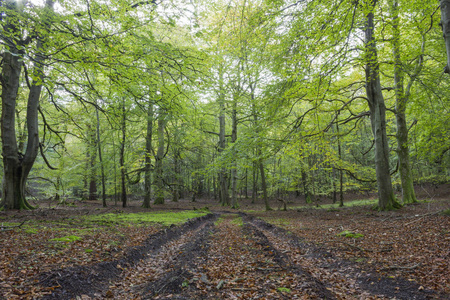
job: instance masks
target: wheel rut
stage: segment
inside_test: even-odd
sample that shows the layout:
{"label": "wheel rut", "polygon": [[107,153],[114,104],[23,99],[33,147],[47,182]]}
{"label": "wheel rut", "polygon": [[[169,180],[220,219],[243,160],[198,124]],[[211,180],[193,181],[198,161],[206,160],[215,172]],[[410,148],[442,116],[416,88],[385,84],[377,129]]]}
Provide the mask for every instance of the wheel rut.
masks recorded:
{"label": "wheel rut", "polygon": [[248,215],[223,212],[205,216],[191,220],[180,226],[173,226],[148,237],[142,245],[130,249],[122,259],[88,266],[57,270],[41,275],[40,280],[41,285],[55,288],[51,295],[47,295],[44,299],[72,299],[78,297],[84,299],[294,299],[429,299],[434,297],[429,291],[419,291],[417,285],[400,279],[379,278],[370,270],[364,270],[354,263],[338,259],[325,250],[304,241],[283,229]]}
{"label": "wheel rut", "polygon": [[124,271],[131,269],[135,269],[139,271],[136,267],[139,262],[160,253],[164,246],[171,242],[180,240],[184,236],[189,235],[198,230],[213,223],[217,215],[212,214],[192,219],[181,225],[177,226],[172,226],[149,236],[141,245],[129,249],[121,259],[99,263],[87,266],[77,266],[64,269],[55,270],[41,274],[38,279],[40,286],[52,287],[53,291],[52,293],[43,297],[42,299],[71,299],[81,295],[87,299],[102,299],[106,297],[115,297],[109,291],[111,282],[114,282],[123,277]]}
{"label": "wheel rut", "polygon": [[244,214],[242,214],[245,223],[249,225],[264,242],[270,244],[284,260],[289,262],[293,267],[312,276],[318,284],[326,286],[336,299],[431,299],[436,298],[431,291],[421,289],[419,285],[400,278],[383,278],[377,274],[374,270],[364,268],[352,262],[342,260],[336,257],[331,253],[317,246],[308,243],[287,231],[264,221]]}
{"label": "wheel rut", "polygon": [[306,273],[291,267],[288,259],[271,246],[258,230],[245,222],[236,214],[224,214],[216,223],[216,227],[211,239],[206,260],[198,264],[196,268],[199,273],[189,282],[191,283],[184,293],[187,297],[182,299],[334,299],[331,293],[321,284]]}

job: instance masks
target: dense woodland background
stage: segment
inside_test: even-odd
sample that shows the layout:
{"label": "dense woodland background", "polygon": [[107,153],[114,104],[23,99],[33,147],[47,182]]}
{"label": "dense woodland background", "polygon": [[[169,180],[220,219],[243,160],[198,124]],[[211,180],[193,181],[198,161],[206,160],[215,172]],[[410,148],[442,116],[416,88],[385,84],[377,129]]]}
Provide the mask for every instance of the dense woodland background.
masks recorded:
{"label": "dense woodland background", "polygon": [[[4,1],[0,3],[1,14],[2,102],[3,195],[16,195],[12,201],[2,197],[5,208],[29,208],[26,199],[53,199],[55,203],[83,199],[103,201],[104,205],[120,201],[125,207],[130,196],[141,198],[144,206],[182,198],[209,197],[238,208],[241,196],[255,200],[304,196],[308,202],[325,196],[341,202],[344,191],[377,191],[376,160],[372,107],[368,89],[378,79],[386,122],[379,130],[385,130],[390,177],[398,202],[408,203],[416,201],[412,184],[449,182],[450,161],[449,76],[443,72],[447,60],[440,22],[439,2],[426,0],[294,1],[245,0],[239,1],[133,1],[121,0],[99,1]],[[396,205],[381,203],[381,209],[389,209]]]}

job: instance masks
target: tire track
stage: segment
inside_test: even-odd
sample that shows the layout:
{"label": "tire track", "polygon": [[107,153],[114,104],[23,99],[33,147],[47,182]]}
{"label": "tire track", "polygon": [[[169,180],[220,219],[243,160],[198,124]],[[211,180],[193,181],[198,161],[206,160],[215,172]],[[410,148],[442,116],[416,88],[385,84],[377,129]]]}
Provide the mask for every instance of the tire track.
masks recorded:
{"label": "tire track", "polygon": [[285,257],[295,266],[307,272],[318,281],[327,282],[327,288],[333,292],[337,299],[421,299],[419,300],[433,298],[432,291],[421,290],[417,284],[402,279],[392,278],[383,278],[377,275],[375,271],[367,269],[366,270],[349,261],[344,261],[335,257],[330,253],[313,245],[306,243],[296,236],[283,229],[261,220],[243,214],[244,220],[265,240],[276,249],[281,256]]}
{"label": "tire track", "polygon": [[183,236],[212,223],[217,216],[214,214],[209,214],[204,216],[190,220],[179,226],[172,226],[148,237],[142,245],[132,248],[120,259],[87,266],[72,267],[44,273],[39,276],[39,285],[47,287],[54,287],[53,293],[42,298],[45,299],[71,299],[83,295],[98,299],[112,296],[109,292],[110,282],[118,280],[126,270],[135,268],[138,263],[150,255],[157,255],[165,245],[173,241],[177,241]]}
{"label": "tire track", "polygon": [[224,215],[216,225],[216,229],[211,238],[207,261],[196,268],[204,272],[197,277],[203,276],[203,280],[194,281],[195,289],[191,291],[189,299],[334,299],[331,293],[323,286],[305,273],[291,267],[289,261],[266,241],[262,235],[248,224],[242,224],[242,220],[236,215]]}

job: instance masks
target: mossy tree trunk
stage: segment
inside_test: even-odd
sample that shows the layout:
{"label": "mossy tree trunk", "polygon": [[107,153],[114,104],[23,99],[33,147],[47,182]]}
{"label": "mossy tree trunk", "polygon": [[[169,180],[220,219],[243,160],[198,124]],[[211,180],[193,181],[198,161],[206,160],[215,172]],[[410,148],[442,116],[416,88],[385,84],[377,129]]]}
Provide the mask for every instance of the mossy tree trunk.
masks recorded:
{"label": "mossy tree trunk", "polygon": [[152,142],[153,120],[153,103],[149,103],[147,110],[146,138],[145,139],[146,146],[145,149],[145,160],[144,183],[144,195],[143,208],[151,208],[151,195],[152,173],[151,163],[152,149]]}
{"label": "mossy tree trunk", "polygon": [[166,119],[166,113],[161,107],[158,117],[158,132],[157,130],[158,138],[158,145],[156,158],[155,165],[155,199],[154,204],[164,204],[165,200],[164,195],[165,197],[165,192],[163,176],[164,175],[163,170],[163,162],[165,146],[164,139],[164,134],[166,122],[165,117]]}
{"label": "mossy tree trunk", "polygon": [[[27,179],[37,157],[39,146],[38,113],[39,103],[44,77],[44,65],[45,57],[42,53],[46,34],[42,31],[36,38],[35,55],[32,59],[33,66],[29,75],[32,79],[27,100],[26,123],[27,139],[25,154],[20,153],[16,133],[16,104],[19,87],[21,83],[21,71],[23,64],[24,50],[28,43],[21,38],[23,33],[17,24],[23,12],[24,7],[21,2],[8,0],[3,4],[5,9],[2,16],[3,23],[3,31],[8,38],[3,39],[5,50],[2,54],[1,87],[2,87],[1,98],[2,104],[1,127],[2,150],[4,174],[2,187],[3,191],[0,206],[9,209],[31,209],[32,207],[26,200],[25,191]],[[44,10],[48,10],[47,18],[51,18],[53,10],[53,1],[47,0]],[[50,27],[50,22],[42,23]]]}
{"label": "mossy tree trunk", "polygon": [[365,3],[367,12],[366,17],[365,40],[365,55],[366,65],[365,69],[366,77],[366,91],[370,112],[371,123],[375,144],[375,165],[378,190],[378,205],[380,210],[390,210],[399,206],[394,195],[391,180],[389,164],[389,149],[386,128],[386,110],[384,98],[382,92],[379,73],[379,67],[374,29],[375,24],[374,19],[374,12],[377,0],[367,0]]}
{"label": "mossy tree trunk", "polygon": [[444,69],[445,73],[449,73],[450,75],[450,0],[440,0],[441,18],[441,24],[443,32],[443,36],[445,41],[447,57],[447,64]]}
{"label": "mossy tree trunk", "polygon": [[401,60],[400,45],[400,37],[401,37],[399,25],[398,4],[398,0],[392,0],[390,4],[391,12],[393,23],[393,37],[392,42],[393,46],[394,68],[394,80],[396,100],[396,106],[395,110],[397,133],[396,131],[397,147],[397,154],[399,162],[399,169],[402,191],[402,199],[403,203],[413,203],[417,202],[414,189],[412,172],[410,164],[408,137],[408,128],[406,118],[406,107],[409,99],[411,87],[418,75],[421,71],[423,63],[423,58],[422,53],[424,52],[425,42],[424,34],[422,34],[422,52],[419,56],[417,65],[405,90],[404,87],[404,82],[403,65]]}
{"label": "mossy tree trunk", "polygon": [[120,143],[119,160],[121,180],[121,197],[122,207],[127,207],[127,191],[126,178],[125,157],[125,153],[126,131],[126,115],[125,98],[122,99],[121,112],[121,138]]}

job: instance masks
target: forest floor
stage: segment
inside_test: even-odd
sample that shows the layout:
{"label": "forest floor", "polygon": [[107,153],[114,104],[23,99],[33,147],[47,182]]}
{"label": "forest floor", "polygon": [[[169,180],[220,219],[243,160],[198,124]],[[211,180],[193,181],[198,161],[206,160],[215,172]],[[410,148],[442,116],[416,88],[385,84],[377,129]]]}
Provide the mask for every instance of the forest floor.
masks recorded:
{"label": "forest floor", "polygon": [[[16,211],[0,212],[1,229],[0,234],[0,299],[275,299],[450,299],[450,217],[441,213],[450,209],[450,195],[448,184],[440,194],[434,194],[425,201],[391,212],[378,212],[367,206],[336,208],[304,207],[299,201],[289,202],[287,211],[263,211],[261,203],[252,204],[247,200],[241,200],[241,210],[233,210],[217,205],[216,201],[201,199],[194,203],[187,200],[171,202],[144,210],[138,201],[131,202],[129,207],[124,209],[118,206],[103,208],[96,202],[81,202],[74,206],[52,206],[50,202],[33,211]],[[166,211],[180,212],[190,210],[189,220],[169,226],[162,222],[126,222],[124,217],[136,213],[158,214]],[[101,218],[106,213],[115,217]],[[272,207],[277,208],[278,203],[272,203]]]}

